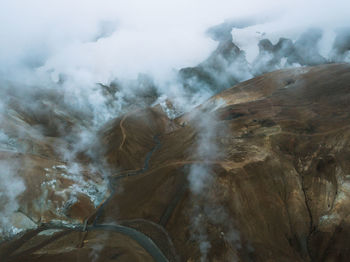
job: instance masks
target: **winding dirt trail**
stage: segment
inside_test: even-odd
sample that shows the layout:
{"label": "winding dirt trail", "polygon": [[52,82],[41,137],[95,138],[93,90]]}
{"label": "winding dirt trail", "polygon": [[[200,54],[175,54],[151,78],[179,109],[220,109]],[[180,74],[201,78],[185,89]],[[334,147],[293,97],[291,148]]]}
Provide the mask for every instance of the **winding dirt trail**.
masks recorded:
{"label": "winding dirt trail", "polygon": [[[113,197],[116,191],[111,179],[109,183],[111,193],[108,198],[99,205],[96,212],[87,218],[84,223],[73,228],[68,226],[60,226],[48,224],[41,226],[39,230],[29,236],[27,240],[29,240],[43,230],[50,229],[63,229],[64,231],[36,246],[12,256],[10,254],[19,248],[23,244],[22,242],[16,245],[6,257],[0,257],[2,261],[13,261],[32,253],[40,249],[61,237],[73,231],[85,232],[87,233],[93,230],[100,230],[117,232],[126,235],[137,242],[141,246],[153,257],[156,262],[165,262],[169,261],[165,255],[153,241],[153,240],[136,229],[120,225],[100,224],[98,223],[101,216],[106,205]],[[153,154],[161,145],[161,143],[157,136],[154,136],[155,145],[147,154],[145,159],[143,168],[136,171],[133,175],[141,174],[147,172],[149,168],[149,162]],[[125,115],[121,121],[120,126],[123,138],[119,148],[121,151],[126,138],[126,133],[123,124],[128,115]],[[91,226],[87,226],[87,223],[96,214]],[[85,233],[85,235],[83,239],[87,238]]]}
{"label": "winding dirt trail", "polygon": [[130,113],[129,113],[125,114],[125,115],[120,122],[119,126],[121,130],[122,135],[122,139],[121,143],[119,147],[119,150],[123,150],[123,148],[122,148],[125,142],[126,138],[126,134],[125,129],[123,125],[123,124],[128,116],[129,116]]}
{"label": "winding dirt trail", "polygon": [[[124,226],[118,225],[113,225],[99,224],[99,220],[102,214],[105,207],[110,201],[114,196],[116,191],[112,181],[110,179],[109,184],[111,192],[110,196],[100,205],[96,213],[96,216],[93,222],[93,225],[87,227],[87,230],[106,230],[118,232],[126,235],[130,237],[137,242],[158,262],[163,262],[168,260],[163,253],[155,243],[149,237],[142,233],[132,228]],[[154,136],[155,146],[147,154],[145,159],[143,168],[134,173],[134,175],[141,174],[148,171],[149,167],[149,162],[153,154],[161,145],[161,143],[157,136]],[[121,148],[125,140],[125,131],[121,121],[120,127],[124,136],[120,147]],[[122,119],[125,120],[126,116]]]}
{"label": "winding dirt trail", "polygon": [[[171,162],[161,166],[155,167],[157,168],[152,169],[148,172],[143,172],[143,174],[148,175],[165,168],[173,166],[178,166],[192,164],[204,164],[211,165],[216,164],[220,165],[227,170],[236,168],[240,168],[244,167],[245,164],[246,166],[247,161],[238,162],[230,161],[218,161],[198,160],[185,160],[181,161],[177,161]],[[143,169],[137,169],[135,170],[129,170],[120,172],[112,176],[116,179],[121,179],[127,177],[138,175],[140,174],[139,171]]]}
{"label": "winding dirt trail", "polygon": [[42,231],[53,229],[61,229],[62,231],[55,234],[37,245],[27,249],[19,253],[11,255],[16,249],[23,245],[23,241],[14,249],[0,257],[2,261],[6,262],[15,261],[19,261],[23,258],[43,248],[51,243],[72,232],[106,231],[120,233],[129,237],[137,242],[141,246],[153,257],[156,262],[167,262],[169,261],[163,253],[151,238],[133,228],[128,227],[119,225],[102,224],[93,226],[88,226],[85,231],[84,225],[80,225],[73,228],[70,228],[66,226],[59,226],[50,224],[43,225],[24,240],[28,241],[34,237]]}

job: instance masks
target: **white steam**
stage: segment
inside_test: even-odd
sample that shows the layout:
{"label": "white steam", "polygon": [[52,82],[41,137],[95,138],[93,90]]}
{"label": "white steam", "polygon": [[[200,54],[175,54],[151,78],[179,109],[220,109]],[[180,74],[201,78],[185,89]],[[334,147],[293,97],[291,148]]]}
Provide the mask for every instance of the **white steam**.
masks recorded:
{"label": "white steam", "polygon": [[194,118],[195,127],[197,132],[196,145],[195,149],[193,153],[200,162],[191,165],[188,177],[191,194],[192,209],[190,215],[191,222],[192,238],[198,242],[199,248],[201,255],[201,261],[208,261],[208,254],[211,248],[208,232],[208,223],[212,224],[223,230],[220,233],[222,238],[232,247],[236,249],[241,249],[240,234],[235,228],[234,222],[223,205],[212,195],[215,188],[220,188],[220,184],[218,184],[216,175],[213,169],[215,164],[224,158],[224,148],[221,148],[218,142],[220,138],[226,135],[227,133],[224,123],[219,121],[215,115],[215,104],[207,104],[207,107]]}
{"label": "white steam", "polygon": [[[94,0],[81,1],[55,0],[51,1],[37,0],[22,1],[18,0],[4,0],[0,4],[0,86],[11,85],[21,89],[34,86],[43,86],[63,90],[65,102],[83,111],[87,107],[92,108],[94,123],[100,124],[121,113],[129,101],[125,98],[137,96],[143,87],[138,79],[141,74],[145,74],[152,79],[158,92],[171,98],[178,105],[187,108],[189,103],[199,104],[215,93],[205,87],[191,94],[191,99],[177,82],[176,72],[182,68],[195,66],[206,59],[213,50],[217,47],[217,43],[206,34],[208,28],[224,22],[231,22],[231,26],[224,30],[232,30],[233,42],[245,52],[240,59],[228,65],[225,60],[217,59],[226,68],[221,76],[216,70],[217,79],[233,78],[240,82],[254,76],[253,72],[262,72],[254,67],[252,71],[242,58],[247,57],[247,62],[252,63],[259,53],[258,42],[264,38],[269,38],[274,45],[280,37],[291,38],[294,42],[308,27],[318,27],[324,32],[318,44],[320,53],[329,58],[336,35],[335,30],[350,24],[350,18],[346,11],[350,9],[350,1],[342,0],[309,1],[269,0],[262,1],[254,0],[242,1],[220,0],[163,1],[155,0],[148,1]],[[119,80],[118,95],[107,100],[95,83],[108,84],[115,80]],[[335,61],[347,61],[347,54],[331,54]],[[271,53],[261,57],[263,63],[258,64],[259,69],[269,62]],[[270,70],[284,67],[284,63],[279,61]],[[226,80],[217,89],[227,88]]]}
{"label": "white steam", "polygon": [[199,119],[195,126],[198,134],[196,141],[197,146],[194,152],[203,163],[197,164],[193,164],[191,165],[188,177],[190,189],[193,196],[193,208],[191,216],[192,231],[192,237],[198,242],[201,255],[201,261],[207,261],[207,256],[211,246],[210,242],[208,239],[207,230],[205,226],[206,215],[203,211],[203,203],[200,202],[205,200],[205,196],[212,185],[215,178],[211,166],[211,162],[216,160],[218,155],[218,150],[217,145],[215,142],[217,131],[217,122],[213,115],[208,112],[195,119]]}
{"label": "white steam", "polygon": [[[92,161],[91,172],[108,173],[104,164],[99,162],[99,152],[96,148],[98,132],[103,124],[134,107],[142,107],[158,103],[164,104],[169,97],[176,110],[168,112],[172,117],[201,103],[218,91],[262,73],[280,68],[330,62],[350,61],[350,30],[339,28],[350,26],[350,2],[346,0],[303,1],[249,0],[245,1],[217,0],[140,1],[102,0],[51,1],[39,0],[5,0],[0,2],[0,94],[3,98],[0,102],[0,113],[9,115],[17,110],[25,115],[17,117],[18,126],[24,125],[22,119],[29,119],[35,124],[21,129],[15,137],[21,139],[56,137],[60,139],[55,149],[60,157],[70,163],[70,168],[78,163],[78,155],[82,153]],[[207,115],[197,124],[199,132],[197,154],[204,162],[191,167],[189,179],[193,195],[200,196],[210,186],[213,178],[211,162],[218,158],[220,150],[215,141],[218,130],[216,118]],[[8,228],[8,217],[18,208],[16,199],[24,190],[24,184],[15,175],[15,164],[7,162],[2,164],[0,195],[3,216],[0,221],[0,228]],[[12,133],[5,136],[3,131],[0,135],[1,150],[12,150],[16,148],[11,141]],[[210,247],[203,230],[195,227],[203,240],[201,247],[204,258]],[[218,24],[220,35],[207,30]],[[209,209],[199,211],[212,221]],[[181,82],[178,72],[191,76]],[[89,185],[82,184],[76,191],[84,191]],[[280,37],[289,38],[289,42],[280,42]],[[305,33],[310,28],[317,28],[311,34]],[[70,173],[82,177],[79,170]],[[232,239],[238,238],[232,232]]]}
{"label": "white steam", "polygon": [[22,179],[18,175],[18,170],[17,168],[19,163],[13,162],[12,160],[8,161],[0,160],[0,217],[0,239],[4,237],[9,237],[21,231],[21,229],[16,227],[13,223],[13,216],[17,210],[18,212],[19,206],[18,197],[23,193],[25,189],[25,185]]}
{"label": "white steam", "polygon": [[117,77],[133,79],[140,73],[150,74],[163,84],[168,80],[173,69],[179,69],[186,66],[193,66],[204,60],[217,44],[204,34],[207,28],[220,23],[227,19],[253,17],[272,19],[272,21],[237,30],[234,40],[244,43],[248,43],[256,49],[257,39],[252,40],[255,32],[264,32],[265,36],[276,40],[280,37],[295,37],[308,27],[316,26],[329,29],[346,25],[350,19],[346,12],[350,7],[349,2],[344,0],[328,1],[278,1],[268,0],[264,1],[252,0],[243,2],[223,0],[218,2],[209,0],[175,1],[113,1],[109,0],[97,1],[53,1],[33,0],[24,2],[19,0],[4,1],[0,5],[0,72],[3,78],[12,80],[17,76],[17,81],[28,80],[27,76],[31,78],[33,73],[49,75],[54,82],[61,76],[69,76],[72,80],[75,88],[99,82],[107,83]]}

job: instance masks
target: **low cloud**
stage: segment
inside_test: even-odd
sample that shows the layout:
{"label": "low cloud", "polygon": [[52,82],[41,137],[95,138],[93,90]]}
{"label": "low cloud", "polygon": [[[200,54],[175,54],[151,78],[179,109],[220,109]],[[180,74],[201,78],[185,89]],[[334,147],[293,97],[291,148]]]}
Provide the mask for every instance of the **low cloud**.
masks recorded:
{"label": "low cloud", "polygon": [[[89,0],[83,1],[5,0],[0,3],[0,90],[2,98],[0,105],[1,121],[17,111],[17,129],[8,134],[7,125],[2,125],[4,135],[0,135],[4,150],[19,150],[14,138],[39,139],[45,137],[62,138],[63,142],[57,144],[55,150],[59,157],[75,166],[78,156],[83,153],[91,159],[91,169],[108,176],[109,169],[100,159],[102,149],[96,150],[98,142],[98,132],[105,123],[135,107],[146,107],[170,99],[176,110],[169,113],[172,117],[192,109],[214,94],[235,84],[263,73],[282,68],[336,62],[350,62],[350,33],[349,1],[342,0],[328,1],[295,1],[251,0],[240,2],[226,0],[218,1],[207,0],[179,1],[135,1]],[[206,115],[197,123],[198,135],[196,154],[203,160],[203,164],[194,164],[191,168],[189,178],[192,194],[200,196],[214,179],[211,162],[219,157],[220,149],[215,141],[221,128],[215,116]],[[16,163],[8,162],[1,163],[3,183],[0,187],[1,201],[5,201],[1,230],[8,230],[8,216],[18,208],[17,197],[24,189],[24,185],[16,175]],[[211,246],[204,236],[201,248],[204,257]],[[30,121],[31,125],[23,124],[22,118]],[[199,235],[205,236],[205,232],[198,228]],[[210,212],[200,211],[210,218]],[[14,192],[6,193],[12,185]],[[230,238],[235,239],[236,234],[232,233]]]}
{"label": "low cloud", "polygon": [[0,162],[0,200],[0,214],[1,212],[0,221],[0,239],[3,238],[9,237],[23,230],[17,227],[13,223],[12,217],[15,212],[18,211],[19,207],[18,197],[23,193],[25,189],[25,185],[23,180],[18,176],[18,169],[19,163],[13,160],[5,160],[1,159]]}

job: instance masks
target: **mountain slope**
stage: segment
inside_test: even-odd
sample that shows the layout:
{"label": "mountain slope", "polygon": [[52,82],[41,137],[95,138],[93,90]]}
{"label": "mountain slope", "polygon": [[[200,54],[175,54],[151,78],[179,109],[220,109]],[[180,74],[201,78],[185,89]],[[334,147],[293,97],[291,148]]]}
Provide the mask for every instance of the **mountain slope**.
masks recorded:
{"label": "mountain slope", "polygon": [[[350,137],[350,66],[346,64],[331,64],[322,66],[288,69],[272,72],[239,84],[213,97],[193,111],[171,121],[158,107],[133,111],[108,123],[99,131],[102,159],[109,165],[109,192],[99,206],[82,219],[86,221],[75,228],[72,234],[65,226],[51,236],[38,236],[38,232],[30,231],[23,236],[0,245],[0,254],[12,261],[22,261],[24,255],[28,261],[46,261],[39,258],[73,261],[79,256],[89,259],[96,246],[100,246],[96,261],[138,261],[159,260],[147,251],[141,240],[121,233],[113,233],[108,230],[96,232],[100,226],[119,224],[148,236],[147,244],[153,243],[169,261],[198,261],[202,258],[213,261],[347,261],[350,236],[349,218],[350,184],[349,177]],[[46,224],[42,230],[57,229],[57,225]],[[112,250],[120,250],[119,256],[111,254]],[[61,232],[68,232],[63,236],[54,237]]]}

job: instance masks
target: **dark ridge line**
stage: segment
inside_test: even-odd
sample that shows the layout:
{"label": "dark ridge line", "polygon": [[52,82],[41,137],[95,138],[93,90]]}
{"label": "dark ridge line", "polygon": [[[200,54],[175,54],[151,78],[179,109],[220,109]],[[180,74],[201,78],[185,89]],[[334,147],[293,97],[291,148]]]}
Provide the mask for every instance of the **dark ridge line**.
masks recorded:
{"label": "dark ridge line", "polygon": [[[25,242],[31,239],[46,228],[43,227],[39,227],[33,231],[25,232],[23,236],[22,235],[19,239],[15,239],[13,242],[5,252],[0,253],[0,258],[4,257],[8,257],[18,249],[25,244]],[[10,242],[4,242],[0,244],[3,245],[1,244],[5,245]]]}
{"label": "dark ridge line", "polygon": [[188,189],[188,185],[185,183],[179,188],[171,202],[167,207],[163,213],[159,221],[159,224],[165,228],[174,211],[178,204],[186,193],[187,189]]}
{"label": "dark ridge line", "polygon": [[153,241],[151,238],[141,232],[129,227],[118,225],[110,225],[100,224],[92,227],[88,227],[88,230],[105,230],[112,231],[123,234],[128,236],[139,244],[158,262],[167,262],[169,261],[160,249]]}
{"label": "dark ridge line", "polygon": [[[30,254],[46,246],[56,240],[74,231],[70,228],[65,228],[69,230],[59,232],[48,239],[45,240],[38,245],[23,251],[23,252],[14,255],[7,258],[5,258],[4,262],[5,262],[20,258],[28,254]],[[44,230],[51,229],[49,228],[48,228]]]}
{"label": "dark ridge line", "polygon": [[[118,225],[98,224],[98,220],[102,214],[104,208],[114,195],[116,190],[111,179],[109,179],[109,185],[111,193],[107,200],[101,205],[97,212],[92,226],[87,226],[87,220],[82,224],[76,225],[73,227],[62,225],[42,224],[38,229],[33,232],[27,240],[28,240],[35,236],[40,232],[44,230],[53,229],[66,229],[66,231],[61,232],[48,239],[36,246],[13,256],[7,258],[4,262],[10,261],[14,259],[22,256],[29,253],[29,254],[49,244],[55,240],[71,232],[75,231],[82,232],[86,232],[96,230],[103,230],[112,231],[123,234],[128,236],[139,244],[158,262],[167,262],[169,261],[163,253],[150,237],[135,229],[129,227]],[[161,142],[156,134],[153,138],[155,142],[155,146],[147,153],[143,168],[135,172],[127,175],[130,176],[141,174],[146,172],[149,168],[149,162],[153,153],[161,146]],[[21,242],[8,253],[4,254],[7,255],[13,253],[17,249],[25,243]]]}
{"label": "dark ridge line", "polygon": [[[121,225],[133,228],[144,234],[150,238],[152,239],[151,235],[146,232],[144,232],[141,230],[139,230],[133,226],[133,223],[147,223],[147,224],[152,226],[159,230],[164,236],[168,242],[170,248],[170,252],[173,256],[171,260],[169,261],[180,261],[179,258],[176,253],[175,247],[171,239],[169,234],[163,226],[162,226],[158,223],[148,220],[141,218],[137,218],[135,219],[131,219],[119,221],[119,225]],[[157,244],[159,242],[155,242],[157,246]]]}
{"label": "dark ridge line", "polygon": [[72,232],[85,232],[100,230],[111,231],[125,235],[129,237],[136,242],[145,249],[147,253],[153,257],[157,262],[167,262],[169,261],[160,249],[154,242],[151,238],[136,229],[120,225],[102,224],[97,225],[93,226],[87,226],[85,231],[84,231],[85,227],[84,225],[78,225],[73,228],[65,225],[43,224],[40,229],[35,231],[28,240],[35,236],[42,231],[53,229],[60,229],[65,231],[60,232],[46,240],[42,242],[38,245],[23,251],[21,253],[5,258],[4,262],[10,261],[18,258],[22,257],[27,254],[30,254],[46,246],[56,240]]}
{"label": "dark ridge line", "polygon": [[111,193],[107,200],[102,204],[98,210],[97,209],[95,220],[94,218],[93,225],[96,226],[98,222],[98,221],[101,216],[105,206],[112,199],[116,192],[115,187],[113,184],[114,181],[125,177],[138,175],[146,172],[149,168],[149,162],[153,154],[161,145],[161,143],[158,137],[160,135],[155,135],[153,138],[154,142],[155,140],[155,145],[147,154],[145,159],[143,168],[135,172],[130,173],[125,175],[122,176],[124,177],[117,177],[110,179],[108,177],[109,183],[109,185]]}
{"label": "dark ridge line", "polygon": [[[159,248],[153,241],[153,240],[146,235],[132,228],[127,227],[119,225],[112,226],[108,225],[98,224],[98,221],[102,215],[105,207],[111,200],[114,196],[116,191],[114,183],[113,183],[121,178],[138,175],[147,172],[149,168],[149,163],[153,153],[162,145],[159,139],[159,135],[154,135],[153,140],[155,141],[155,145],[146,155],[143,168],[135,172],[128,173],[122,177],[108,178],[110,191],[111,193],[107,200],[103,203],[97,211],[95,219],[93,221],[93,226],[87,226],[87,230],[103,229],[107,229],[115,231],[126,235],[130,237],[137,242],[158,262],[168,261],[168,260],[163,253]],[[86,224],[84,227],[86,228]]]}
{"label": "dark ridge line", "polygon": [[309,225],[309,233],[306,239],[306,246],[309,257],[311,262],[315,261],[312,252],[310,245],[310,242],[312,234],[314,233],[316,229],[314,225],[312,213],[311,208],[309,204],[309,199],[307,195],[307,190],[305,187],[304,175],[300,173],[297,169],[295,169],[299,175],[299,176],[301,180],[301,187],[304,197],[305,204],[308,214],[310,220]]}

